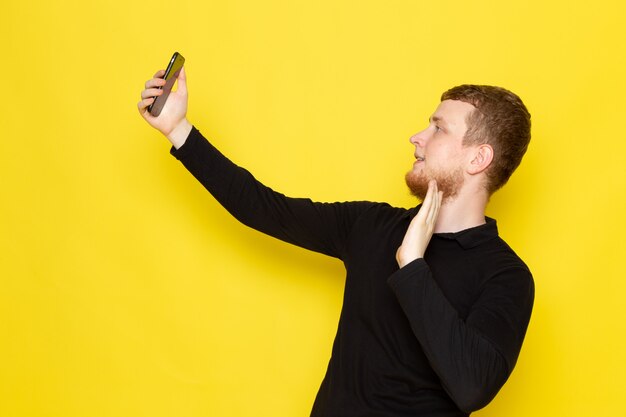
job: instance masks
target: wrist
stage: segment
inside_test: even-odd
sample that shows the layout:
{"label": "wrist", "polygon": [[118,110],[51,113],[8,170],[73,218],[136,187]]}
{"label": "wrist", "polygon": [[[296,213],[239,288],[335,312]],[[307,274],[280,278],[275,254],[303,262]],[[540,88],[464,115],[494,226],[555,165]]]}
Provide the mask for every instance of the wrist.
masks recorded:
{"label": "wrist", "polygon": [[396,253],[396,260],[400,268],[402,268],[415,260],[423,257],[423,254],[412,252],[406,252],[401,246]]}
{"label": "wrist", "polygon": [[192,129],[192,124],[185,118],[166,135],[167,139],[171,142],[175,149],[178,149],[184,144]]}

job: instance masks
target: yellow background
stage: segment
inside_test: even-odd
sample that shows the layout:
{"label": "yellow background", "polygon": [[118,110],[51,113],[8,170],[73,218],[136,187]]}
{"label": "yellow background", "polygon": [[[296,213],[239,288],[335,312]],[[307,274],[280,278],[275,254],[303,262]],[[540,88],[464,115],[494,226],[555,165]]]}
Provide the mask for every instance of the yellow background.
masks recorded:
{"label": "yellow background", "polygon": [[413,159],[409,136],[424,127],[443,90],[461,83],[500,84],[520,94],[533,114],[533,139],[527,156],[509,184],[493,197],[488,214],[498,219],[501,233],[531,267],[536,281],[536,305],[518,366],[498,397],[476,416],[615,416],[623,414],[626,338],[625,276],[623,268],[626,144],[624,128],[626,6],[620,1],[379,1],[77,1],[15,1],[3,2],[0,24],[2,94],[0,100],[0,196],[0,416],[307,416],[329,358],[342,298],[343,270],[340,262],[275,241],[243,227],[225,213],[168,152],[168,142],[142,120],[135,109],[144,82],[178,49],[187,59],[191,120],[225,153],[269,185],[288,194],[325,201],[369,199],[407,207],[415,205],[402,180]]}

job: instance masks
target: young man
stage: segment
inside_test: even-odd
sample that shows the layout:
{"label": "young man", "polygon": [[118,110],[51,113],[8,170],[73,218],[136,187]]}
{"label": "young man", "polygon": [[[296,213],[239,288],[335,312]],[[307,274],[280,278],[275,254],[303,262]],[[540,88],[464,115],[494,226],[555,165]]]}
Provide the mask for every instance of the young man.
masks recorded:
{"label": "young man", "polygon": [[495,220],[485,217],[485,208],[491,194],[503,185],[519,164],[530,139],[530,115],[519,98],[505,89],[488,86],[459,86],[445,92],[426,129],[410,138],[417,159],[405,178],[410,189],[424,203],[409,210],[373,202],[316,203],[306,199],[289,198],[260,184],[249,172],[227,160],[186,118],[187,104],[186,74],[182,69],[177,92],[171,94],[159,118],[152,117],[146,110],[164,83],[161,70],[145,84],[138,107],[145,120],[171,140],[173,153],[228,211],[246,225],[293,244],[342,259],[347,272],[343,307],[328,369],[313,406],[312,416],[362,417],[425,416],[465,416],[489,403],[513,371],[533,308],[534,286],[530,271],[508,245],[499,238]]}

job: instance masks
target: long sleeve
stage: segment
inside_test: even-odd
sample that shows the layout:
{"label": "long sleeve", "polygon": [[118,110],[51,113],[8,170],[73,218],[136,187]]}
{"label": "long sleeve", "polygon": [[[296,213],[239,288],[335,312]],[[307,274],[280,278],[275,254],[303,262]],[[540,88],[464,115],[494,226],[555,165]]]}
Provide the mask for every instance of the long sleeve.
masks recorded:
{"label": "long sleeve", "polygon": [[194,126],[184,145],[177,150],[172,149],[171,153],[181,162],[216,199],[225,208],[236,218],[247,226],[287,242],[315,251],[342,259],[345,252],[345,243],[353,224],[359,215],[374,204],[365,202],[341,203],[316,203],[304,198],[289,198],[265,186],[258,181],[246,170],[234,164],[206,140]]}
{"label": "long sleeve", "polygon": [[484,407],[496,394],[505,382],[512,371],[518,356],[530,317],[534,295],[534,285],[529,271],[524,267],[499,268],[485,283],[479,295],[471,307],[466,318],[462,318],[443,293],[433,278],[430,268],[424,259],[417,259],[392,275],[388,281],[409,321],[412,329],[433,368],[440,378],[443,387],[460,409],[468,413]]}

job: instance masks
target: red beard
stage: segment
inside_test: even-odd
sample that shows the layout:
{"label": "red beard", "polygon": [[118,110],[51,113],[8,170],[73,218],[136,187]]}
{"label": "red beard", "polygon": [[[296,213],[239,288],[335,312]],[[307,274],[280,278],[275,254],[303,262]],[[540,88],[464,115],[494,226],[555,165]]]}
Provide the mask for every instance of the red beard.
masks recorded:
{"label": "red beard", "polygon": [[405,179],[407,185],[413,195],[423,201],[426,195],[428,188],[428,184],[431,179],[436,179],[438,190],[443,192],[443,201],[454,198],[459,192],[464,180],[462,171],[460,168],[449,173],[437,172],[426,174],[423,169],[418,172],[411,170],[406,174]]}

